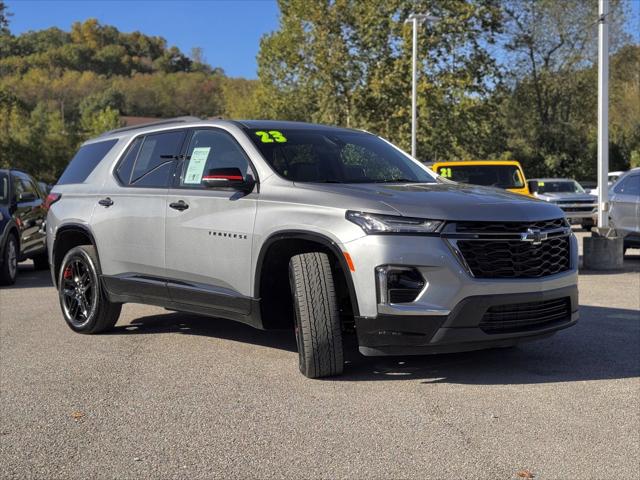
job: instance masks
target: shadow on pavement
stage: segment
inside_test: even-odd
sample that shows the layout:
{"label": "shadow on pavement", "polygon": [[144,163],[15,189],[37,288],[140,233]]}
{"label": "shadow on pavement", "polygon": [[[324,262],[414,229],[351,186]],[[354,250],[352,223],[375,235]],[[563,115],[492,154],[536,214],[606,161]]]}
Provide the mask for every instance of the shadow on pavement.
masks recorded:
{"label": "shadow on pavement", "polygon": [[[507,349],[497,349],[456,354],[397,357],[364,357],[357,352],[357,345],[354,336],[348,336],[345,343],[346,355],[345,374],[325,381],[357,381],[419,379],[424,383],[497,384],[528,384],[624,378],[640,376],[640,312],[632,310],[587,306],[581,306],[581,319],[575,327],[561,331],[553,337]],[[236,322],[180,313],[168,313],[137,319],[129,325],[116,327],[110,334],[128,335],[133,334],[176,333],[208,336],[295,352],[296,346],[293,333],[289,331],[260,331]]]}
{"label": "shadow on pavement", "polygon": [[169,313],[137,318],[128,325],[117,326],[106,335],[126,335],[170,333],[176,333],[206,336],[290,351],[297,352],[295,337],[292,330],[262,331],[241,323],[225,319],[215,318],[180,312],[173,312]]}

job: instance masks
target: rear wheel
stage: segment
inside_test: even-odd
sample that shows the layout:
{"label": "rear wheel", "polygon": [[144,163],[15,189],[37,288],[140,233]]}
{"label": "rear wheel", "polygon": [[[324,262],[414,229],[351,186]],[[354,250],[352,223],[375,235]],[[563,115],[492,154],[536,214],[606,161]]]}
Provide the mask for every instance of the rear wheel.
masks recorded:
{"label": "rear wheel", "polygon": [[66,254],[62,262],[58,277],[59,299],[65,320],[71,329],[79,333],[91,334],[98,333],[111,329],[117,321],[121,310],[121,304],[114,303],[109,301],[99,281],[100,270],[96,253],[94,246],[76,246]]}
{"label": "rear wheel", "polygon": [[343,370],[343,354],[342,335],[338,307],[331,268],[328,256],[324,253],[313,252],[297,255],[291,258],[289,266],[289,274],[295,313],[295,330],[299,356],[299,369],[308,378],[317,378],[341,374]]}
{"label": "rear wheel", "polygon": [[0,285],[11,285],[15,283],[17,273],[18,243],[15,235],[9,234],[5,243],[4,249],[1,253],[3,262],[0,266]]}

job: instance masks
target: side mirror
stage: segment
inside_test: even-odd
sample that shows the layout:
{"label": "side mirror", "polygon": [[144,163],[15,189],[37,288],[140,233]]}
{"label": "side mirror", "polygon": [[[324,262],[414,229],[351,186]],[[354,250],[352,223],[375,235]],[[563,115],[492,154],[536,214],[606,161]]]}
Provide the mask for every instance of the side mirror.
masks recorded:
{"label": "side mirror", "polygon": [[37,199],[36,195],[32,192],[23,192],[18,195],[18,203],[26,203],[35,201]]}
{"label": "side mirror", "polygon": [[249,192],[252,190],[255,184],[255,180],[250,176],[244,178],[239,168],[217,168],[209,170],[207,174],[203,176],[201,181],[204,186],[208,188],[231,188],[242,191]]}
{"label": "side mirror", "polygon": [[536,193],[538,190],[538,186],[536,181],[528,181],[528,186],[531,193]]}

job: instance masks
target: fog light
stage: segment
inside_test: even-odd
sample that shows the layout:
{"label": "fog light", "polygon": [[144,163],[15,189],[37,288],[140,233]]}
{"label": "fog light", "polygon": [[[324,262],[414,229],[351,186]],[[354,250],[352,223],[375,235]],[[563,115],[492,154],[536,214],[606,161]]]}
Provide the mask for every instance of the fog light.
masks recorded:
{"label": "fog light", "polygon": [[385,265],[376,268],[377,285],[378,303],[383,304],[409,303],[413,302],[424,288],[426,283],[424,278],[416,268],[399,266]]}

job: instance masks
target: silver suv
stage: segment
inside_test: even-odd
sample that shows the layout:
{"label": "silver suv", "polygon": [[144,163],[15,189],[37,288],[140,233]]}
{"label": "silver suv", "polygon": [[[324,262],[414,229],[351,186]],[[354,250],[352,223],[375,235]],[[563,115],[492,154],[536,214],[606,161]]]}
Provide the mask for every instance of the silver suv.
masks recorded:
{"label": "silver suv", "polygon": [[297,340],[300,371],[309,378],[336,375],[343,371],[343,332],[356,330],[360,353],[367,355],[425,354],[508,346],[549,335],[578,321],[577,243],[559,207],[496,189],[447,182],[381,137],[361,131],[292,122],[200,120],[185,118],[148,126],[116,130],[84,143],[53,190],[47,225],[49,258],[65,321],[77,333],[98,333],[114,327],[123,303],[134,302],[236,320],[261,329],[294,328]]}

